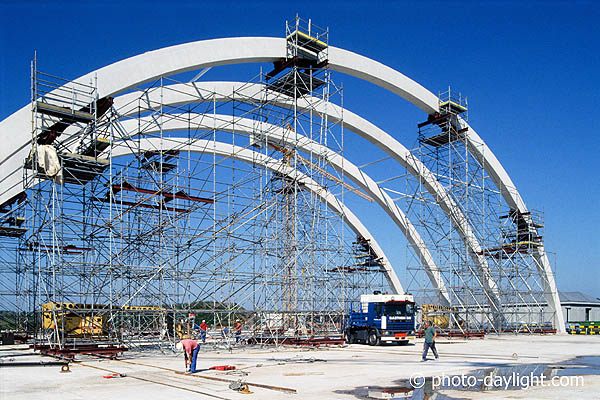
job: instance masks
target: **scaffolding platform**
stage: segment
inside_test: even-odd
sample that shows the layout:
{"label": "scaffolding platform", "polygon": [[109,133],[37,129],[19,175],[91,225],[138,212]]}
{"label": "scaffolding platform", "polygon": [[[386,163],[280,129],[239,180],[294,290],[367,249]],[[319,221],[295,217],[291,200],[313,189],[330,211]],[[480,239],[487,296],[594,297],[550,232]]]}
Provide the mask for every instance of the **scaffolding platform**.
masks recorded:
{"label": "scaffolding platform", "polygon": [[303,32],[296,28],[294,31],[287,35],[286,40],[287,38],[288,43],[292,43],[296,47],[298,58],[304,59],[319,60],[319,53],[328,48],[326,43],[317,38]]}
{"label": "scaffolding platform", "polygon": [[[62,107],[42,102],[38,102],[38,104],[47,104],[37,111],[41,114],[46,114],[62,118],[50,126],[42,129],[37,138],[37,143],[43,145],[52,144],[75,120],[71,115],[72,108],[66,107]],[[109,110],[113,103],[113,97],[106,97],[96,101],[96,120],[102,116]],[[89,105],[81,107],[76,113],[82,120],[78,122],[92,122],[94,116],[91,112],[92,107]],[[67,112],[68,116],[64,118],[64,112]],[[91,120],[86,118],[91,116]],[[93,155],[84,153],[86,155]]]}
{"label": "scaffolding platform", "polygon": [[510,209],[507,215],[503,215],[498,218],[502,219],[506,219],[510,218],[517,226],[519,231],[528,231],[532,227],[537,229],[539,228],[543,228],[544,224],[539,220],[539,216],[534,216],[530,211],[526,212],[522,212],[516,209]]}
{"label": "scaffolding platform", "polygon": [[371,268],[371,270],[378,271],[383,271],[384,269],[382,268],[383,266],[380,260],[381,259],[368,259],[368,260],[361,263],[359,263],[355,264],[356,267],[363,268]]}
{"label": "scaffolding platform", "polygon": [[[310,92],[315,90],[327,83],[324,80],[320,79],[309,73],[300,70],[296,71],[291,70],[289,72],[267,85],[267,89],[281,93],[291,97],[300,97],[305,95]],[[297,75],[295,82],[294,75]]]}
{"label": "scaffolding platform", "polygon": [[[99,159],[92,157],[79,154],[67,153],[57,153],[62,167],[63,181],[66,183],[81,185],[85,185],[99,175],[103,173],[105,169],[109,166],[109,159]],[[43,168],[37,166],[37,178],[47,180],[54,179],[54,176],[48,176]],[[30,156],[26,159],[24,167],[27,169],[34,170],[32,163],[34,159]]]}
{"label": "scaffolding platform", "polygon": [[99,137],[92,140],[92,141],[80,154],[84,156],[92,157],[96,158],[100,153],[108,148],[110,144],[109,139]]}
{"label": "scaffolding platform", "polygon": [[359,266],[357,267],[352,267],[346,266],[348,267],[336,267],[331,269],[325,270],[325,272],[329,272],[348,273],[369,272],[381,272],[381,269],[371,269],[364,267]]}
{"label": "scaffolding platform", "polygon": [[160,172],[164,174],[170,172],[178,166],[175,164],[167,162],[176,157],[180,153],[175,150],[168,150],[166,151],[148,151],[144,152],[143,157],[143,162],[140,168],[154,172]]}
{"label": "scaffolding platform", "polygon": [[[112,203],[122,206],[133,208],[137,207],[149,209],[154,210],[163,210],[173,212],[184,213],[188,213],[191,211],[188,209],[165,206],[163,202],[159,202],[158,204],[149,204],[141,202],[137,202],[125,201],[113,199]],[[106,203],[110,203],[111,199],[107,196],[108,197],[103,198],[96,199]]]}
{"label": "scaffolding platform", "polygon": [[302,59],[297,56],[295,56],[287,59],[283,58],[277,61],[273,62],[274,68],[272,71],[265,75],[265,77],[267,80],[271,79],[286,69],[295,66],[302,69],[313,69],[318,70],[326,67],[328,63],[328,60],[324,60],[320,62],[316,60],[312,60]]}
{"label": "scaffolding platform", "polygon": [[[4,214],[0,219],[0,236],[5,237],[20,237],[28,230],[22,227],[25,221],[25,218],[17,215],[19,211],[19,207],[25,200],[28,196],[23,192],[2,203],[0,206],[0,213]],[[13,207],[15,203],[17,203],[17,207]]]}
{"label": "scaffolding platform", "polygon": [[[458,140],[464,139],[464,134],[468,131],[468,127],[458,129],[457,114],[466,111],[466,108],[452,101],[445,101],[445,107],[440,106],[440,112],[428,116],[427,121],[418,124],[419,134],[419,142],[426,145],[434,147],[439,147],[447,145]],[[433,134],[437,131],[440,133]]]}
{"label": "scaffolding platform", "polygon": [[5,237],[19,237],[26,233],[28,229],[15,226],[0,226],[0,236]]}
{"label": "scaffolding platform", "polygon": [[464,134],[467,130],[467,128],[457,131],[450,130],[449,132],[446,132],[426,138],[418,139],[423,144],[428,145],[434,147],[440,147],[464,138]]}
{"label": "scaffolding platform", "polygon": [[18,206],[19,205],[21,204],[27,199],[27,195],[24,191],[12,197],[1,204],[0,205],[0,213],[8,213],[13,207],[16,202]]}
{"label": "scaffolding platform", "polygon": [[103,173],[105,169],[109,166],[109,159],[99,159],[83,155],[68,153],[61,153],[59,156],[63,169],[63,178],[65,183],[84,185]]}
{"label": "scaffolding platform", "polygon": [[179,191],[174,194],[168,192],[164,192],[162,193],[165,198],[165,202],[171,201],[171,200],[175,199],[179,199],[192,201],[197,202],[202,202],[208,204],[213,204],[215,200],[208,198],[197,197],[195,196],[191,196],[186,193],[182,191]]}
{"label": "scaffolding platform", "polygon": [[123,183],[117,184],[112,184],[112,190],[113,194],[115,194],[122,190],[130,191],[139,193],[155,195],[162,195],[165,199],[165,203],[174,199],[179,199],[205,203],[210,204],[214,203],[214,199],[193,196],[189,195],[181,190],[175,193],[175,194],[161,190],[146,189],[142,188],[136,187],[132,185],[126,181],[121,182]]}
{"label": "scaffolding platform", "polygon": [[323,42],[319,38],[311,36],[297,29],[290,34],[285,38],[289,41],[294,41],[297,45],[315,53],[319,53],[320,51],[324,50],[328,47],[327,43]]}
{"label": "scaffolding platform", "polygon": [[15,217],[11,216],[5,218],[0,221],[0,224],[11,226],[14,226],[21,227],[24,222],[25,222],[25,218],[23,217]]}
{"label": "scaffolding platform", "polygon": [[491,248],[477,252],[477,254],[497,259],[506,259],[510,257],[515,254],[528,254],[532,249],[543,245],[541,238],[540,241],[517,241],[506,243],[504,243],[500,246]]}
{"label": "scaffolding platform", "polygon": [[87,123],[91,122],[94,118],[93,114],[87,111],[75,110],[71,108],[55,105],[39,101],[35,103],[38,113],[52,116],[60,118],[66,122],[80,122]]}
{"label": "scaffolding platform", "polygon": [[83,254],[84,252],[91,251],[92,248],[77,246],[69,244],[70,245],[60,246],[47,245],[37,242],[29,242],[25,249],[28,251],[36,251],[39,249],[49,250],[52,251],[59,250],[65,254]]}
{"label": "scaffolding platform", "polygon": [[467,107],[450,100],[443,102],[439,104],[439,109],[445,113],[449,113],[457,115],[465,112],[468,110]]}
{"label": "scaffolding platform", "polygon": [[164,156],[164,160],[162,161],[168,161],[173,158],[177,156],[180,152],[177,150],[165,150],[163,151],[145,151],[143,154],[143,158],[148,160],[153,157],[158,156]]}
{"label": "scaffolding platform", "polygon": [[[439,111],[429,115],[427,121],[418,124],[419,134],[419,142],[433,147],[441,147],[464,138],[464,133],[468,132],[468,127],[460,128],[459,115],[464,114],[463,118],[467,118],[466,114],[468,110],[467,103],[467,98],[459,94],[453,93],[449,87],[448,91],[439,94]],[[430,125],[432,127],[425,128]]]}

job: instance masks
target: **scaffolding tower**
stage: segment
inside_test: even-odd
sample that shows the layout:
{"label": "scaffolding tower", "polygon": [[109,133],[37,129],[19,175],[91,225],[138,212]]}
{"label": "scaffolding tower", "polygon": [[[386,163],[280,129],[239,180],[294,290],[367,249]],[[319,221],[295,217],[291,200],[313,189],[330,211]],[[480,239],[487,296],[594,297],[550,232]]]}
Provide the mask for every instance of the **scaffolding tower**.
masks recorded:
{"label": "scaffolding tower", "polygon": [[[543,331],[550,329],[553,318],[545,306],[545,292],[535,264],[534,249],[542,244],[543,217],[529,213],[523,215],[517,210],[508,210],[504,199],[481,163],[473,155],[473,147],[483,146],[468,136],[468,99],[449,90],[439,94],[439,112],[418,125],[418,147],[411,152],[433,173],[443,187],[451,201],[465,218],[480,249],[467,246],[459,228],[439,206],[437,201],[424,187],[423,180],[407,175],[402,199],[410,217],[427,241],[451,298],[452,305],[447,328],[464,331],[483,330],[490,332]],[[442,304],[439,293],[427,279],[418,260],[413,257],[408,260],[408,287],[423,304]],[[496,287],[486,287],[485,280],[490,277]]]}

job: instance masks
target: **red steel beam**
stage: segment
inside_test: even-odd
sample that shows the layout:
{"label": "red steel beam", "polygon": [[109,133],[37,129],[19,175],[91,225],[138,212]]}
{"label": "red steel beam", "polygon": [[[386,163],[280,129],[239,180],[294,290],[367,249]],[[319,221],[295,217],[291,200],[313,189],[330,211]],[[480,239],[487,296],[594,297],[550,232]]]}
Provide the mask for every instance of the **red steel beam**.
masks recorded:
{"label": "red steel beam", "polygon": [[161,194],[167,199],[165,200],[169,201],[176,198],[176,199],[180,199],[193,201],[206,203],[209,204],[213,204],[215,200],[208,198],[206,198],[191,196],[182,191],[180,191],[174,194],[165,192]]}
{"label": "red steel beam", "polygon": [[160,194],[165,197],[166,201],[170,201],[176,198],[179,199],[202,202],[210,204],[214,203],[213,199],[191,196],[182,191],[180,191],[174,194],[160,190],[155,190],[139,188],[132,185],[125,181],[120,184],[113,184],[112,189],[113,193],[117,193],[122,190],[124,190],[153,195]]}

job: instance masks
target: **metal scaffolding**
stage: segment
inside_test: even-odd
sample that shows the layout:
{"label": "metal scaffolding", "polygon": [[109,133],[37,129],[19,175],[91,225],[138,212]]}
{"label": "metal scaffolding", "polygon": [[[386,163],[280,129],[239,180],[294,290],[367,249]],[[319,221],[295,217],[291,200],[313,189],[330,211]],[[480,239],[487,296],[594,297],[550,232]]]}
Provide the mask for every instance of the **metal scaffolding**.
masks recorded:
{"label": "metal scaffolding", "polygon": [[[128,92],[126,102],[97,97],[96,82],[81,86],[38,72],[36,60],[32,65],[32,151],[26,162],[25,176],[27,200],[11,206],[10,212],[23,218],[2,254],[14,266],[1,272],[14,278],[1,302],[15,294],[28,302],[5,307],[25,312],[35,343],[60,347],[96,343],[133,346],[171,344],[182,337],[196,337],[200,320],[207,320],[213,345],[232,345],[236,321],[243,323],[241,343],[273,343],[341,337],[341,321],[350,303],[372,289],[389,290],[381,268],[373,253],[357,267],[352,243],[357,236],[344,224],[344,217],[330,208],[323,199],[332,194],[342,205],[350,187],[323,154],[302,150],[296,143],[307,138],[327,149],[343,155],[343,120],[330,121],[315,111],[331,102],[342,104],[342,90],[336,86],[327,67],[328,31],[298,17],[286,25],[287,57],[275,63],[272,72],[259,74],[227,96],[197,88],[196,81],[205,71],[188,81],[163,77]],[[183,104],[171,105],[162,101],[174,90],[191,95]],[[285,140],[269,134],[274,130],[283,131]],[[359,238],[364,253],[369,241]]]}

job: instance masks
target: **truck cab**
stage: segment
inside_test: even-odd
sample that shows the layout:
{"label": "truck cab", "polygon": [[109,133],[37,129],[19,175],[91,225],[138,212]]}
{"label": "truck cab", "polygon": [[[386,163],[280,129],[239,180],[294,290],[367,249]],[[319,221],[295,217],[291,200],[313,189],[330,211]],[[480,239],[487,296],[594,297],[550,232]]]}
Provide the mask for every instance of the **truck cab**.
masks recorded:
{"label": "truck cab", "polygon": [[359,310],[351,310],[345,324],[344,332],[347,343],[366,343],[373,346],[383,343],[392,343],[407,344],[415,338],[415,305],[413,296],[408,294],[401,295],[395,294],[381,294],[376,292],[375,294],[361,296]]}

